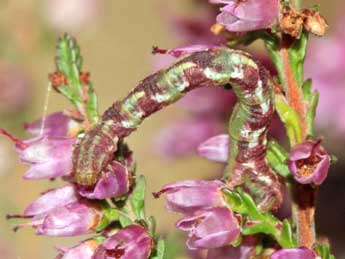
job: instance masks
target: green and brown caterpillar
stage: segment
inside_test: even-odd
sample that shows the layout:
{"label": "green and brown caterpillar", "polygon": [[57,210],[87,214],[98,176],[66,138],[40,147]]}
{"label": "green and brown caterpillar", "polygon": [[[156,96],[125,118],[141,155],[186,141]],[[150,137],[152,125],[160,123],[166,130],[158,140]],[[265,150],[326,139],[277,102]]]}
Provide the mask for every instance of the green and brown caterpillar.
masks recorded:
{"label": "green and brown caterpillar", "polygon": [[117,102],[104,113],[99,123],[92,129],[86,133],[74,150],[73,159],[73,173],[77,184],[86,186],[90,186],[96,183],[102,171],[112,159],[117,147],[118,140],[129,136],[141,123],[148,116],[181,98],[186,93],[196,88],[205,86],[226,87],[231,85],[238,98],[238,102],[234,109],[229,125],[230,145],[229,163],[227,169],[228,183],[230,187],[241,186],[252,194],[263,210],[274,208],[282,201],[279,179],[268,165],[265,158],[267,146],[267,139],[266,134],[274,111],[272,90],[273,82],[268,71],[248,54],[243,52],[226,48],[215,48],[210,50],[196,52],[183,58],[172,65],[149,76],[142,81],[122,100]]}

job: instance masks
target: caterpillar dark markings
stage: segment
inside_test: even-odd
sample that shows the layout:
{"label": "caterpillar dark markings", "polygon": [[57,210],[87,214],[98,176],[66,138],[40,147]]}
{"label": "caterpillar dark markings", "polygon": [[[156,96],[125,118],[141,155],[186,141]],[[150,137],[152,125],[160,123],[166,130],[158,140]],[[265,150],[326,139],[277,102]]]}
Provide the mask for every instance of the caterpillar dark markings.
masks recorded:
{"label": "caterpillar dark markings", "polygon": [[104,113],[100,122],[84,136],[74,150],[73,159],[73,171],[76,183],[87,186],[95,184],[103,168],[113,159],[113,155],[116,150],[118,140],[126,137],[134,131],[146,117],[181,98],[184,94],[193,89],[205,86],[217,86],[225,87],[230,84],[238,98],[238,102],[234,108],[229,127],[230,143],[230,155],[226,175],[230,187],[241,186],[253,195],[262,210],[274,208],[281,202],[280,187],[279,180],[276,175],[270,168],[265,159],[267,144],[266,134],[274,111],[272,90],[273,84],[271,77],[265,68],[253,60],[249,54],[240,51],[223,48],[216,48],[211,50],[196,52],[183,58],[166,69],[161,70],[147,77],[122,100],[117,102]]}

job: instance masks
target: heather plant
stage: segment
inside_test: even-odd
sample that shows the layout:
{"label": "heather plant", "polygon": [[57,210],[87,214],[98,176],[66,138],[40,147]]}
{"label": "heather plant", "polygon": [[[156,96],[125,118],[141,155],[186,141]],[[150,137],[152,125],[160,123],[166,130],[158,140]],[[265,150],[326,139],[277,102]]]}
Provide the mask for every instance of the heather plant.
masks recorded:
{"label": "heather plant", "polygon": [[[210,40],[171,49],[153,48],[153,54],[170,55],[178,59],[168,66],[145,78],[124,98],[116,102],[100,116],[98,102],[88,71],[83,71],[83,60],[77,41],[66,33],[57,41],[56,70],[49,75],[49,86],[69,100],[73,108],[52,114],[24,126],[33,138],[20,140],[2,129],[1,133],[9,137],[14,143],[21,162],[31,167],[24,175],[24,179],[63,179],[64,185],[44,192],[19,215],[8,215],[8,219],[19,218],[26,221],[14,228],[33,227],[38,235],[61,237],[89,235],[73,247],[59,247],[57,258],[64,259],[85,258],[102,259],[160,259],[167,258],[165,240],[157,233],[155,219],[147,214],[145,207],[146,177],[136,174],[137,166],[132,152],[125,139],[137,129],[144,119],[181,99],[185,99],[185,104],[203,120],[199,125],[207,130],[195,131],[193,127],[183,123],[175,131],[190,134],[186,139],[170,141],[174,155],[179,153],[194,147],[202,157],[226,164],[222,178],[209,180],[188,180],[163,184],[162,189],[152,194],[155,198],[166,197],[166,210],[182,215],[176,224],[177,229],[189,233],[185,246],[201,258],[220,259],[269,258],[274,259],[315,258],[330,259],[335,258],[330,252],[329,244],[324,241],[320,242],[315,233],[315,210],[318,188],[326,179],[333,158],[322,145],[321,138],[314,133],[314,123],[318,101],[318,91],[313,89],[311,80],[304,77],[303,66],[310,35],[323,36],[327,27],[326,21],[315,8],[301,8],[301,1],[255,0],[210,0],[208,5],[220,8],[211,28]],[[252,55],[237,49],[242,45],[248,45],[257,40],[264,42],[274,67],[274,72]],[[281,139],[267,135],[275,116],[279,117],[288,138],[288,145],[283,145]],[[292,216],[277,216],[276,212],[289,197],[291,201]],[[228,116],[228,134],[222,134],[213,128]],[[197,91],[204,91],[208,94],[194,95],[195,101],[186,101]],[[201,137],[212,137],[200,144]]]}

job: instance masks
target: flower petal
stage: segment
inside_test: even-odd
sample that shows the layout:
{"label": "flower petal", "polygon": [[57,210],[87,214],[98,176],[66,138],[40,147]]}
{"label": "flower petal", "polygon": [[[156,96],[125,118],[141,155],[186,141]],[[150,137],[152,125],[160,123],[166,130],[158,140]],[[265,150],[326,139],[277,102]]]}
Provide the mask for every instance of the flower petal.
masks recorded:
{"label": "flower petal", "polygon": [[211,138],[200,144],[197,151],[199,156],[206,158],[212,161],[220,162],[224,163],[227,162],[229,154],[229,136],[225,134],[221,134],[223,135],[218,135]]}

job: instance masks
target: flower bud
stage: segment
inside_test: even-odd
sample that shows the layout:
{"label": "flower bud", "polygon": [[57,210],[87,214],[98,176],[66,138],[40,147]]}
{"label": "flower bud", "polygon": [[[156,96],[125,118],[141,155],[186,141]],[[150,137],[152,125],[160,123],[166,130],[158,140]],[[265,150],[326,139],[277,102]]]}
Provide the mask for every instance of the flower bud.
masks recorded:
{"label": "flower bud", "polygon": [[330,156],[321,145],[320,141],[316,142],[312,141],[306,141],[306,142],[299,144],[292,148],[289,157],[288,164],[290,171],[293,175],[296,181],[302,184],[308,184],[312,183],[316,185],[321,185],[327,176],[330,164]]}

